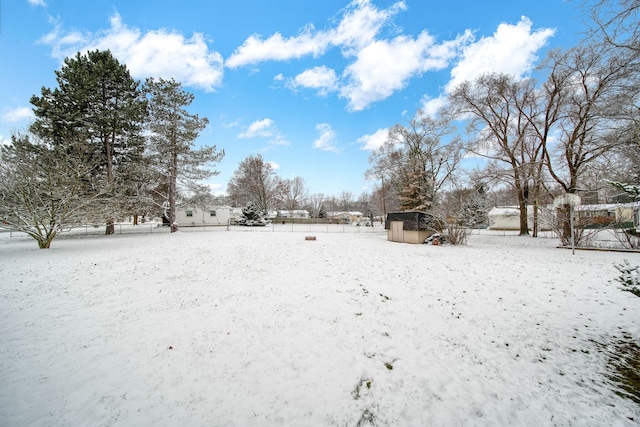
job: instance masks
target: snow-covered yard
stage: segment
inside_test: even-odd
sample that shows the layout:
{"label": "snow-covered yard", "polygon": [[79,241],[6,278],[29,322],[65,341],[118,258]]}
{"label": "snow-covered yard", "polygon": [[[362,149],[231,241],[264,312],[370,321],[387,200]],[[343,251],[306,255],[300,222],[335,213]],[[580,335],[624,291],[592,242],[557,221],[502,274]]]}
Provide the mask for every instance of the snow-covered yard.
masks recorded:
{"label": "snow-covered yard", "polygon": [[640,340],[640,298],[618,289],[614,264],[626,259],[640,265],[640,254],[555,249],[558,240],[475,234],[466,246],[413,245],[388,242],[383,232],[317,233],[317,241],[306,241],[304,233],[220,231],[212,232],[153,233],[134,235],[60,237],[49,250],[39,250],[33,239],[0,234],[0,426],[283,426],[636,425],[640,420],[640,406],[614,393],[614,385],[606,377],[608,356],[601,347],[626,335]]}

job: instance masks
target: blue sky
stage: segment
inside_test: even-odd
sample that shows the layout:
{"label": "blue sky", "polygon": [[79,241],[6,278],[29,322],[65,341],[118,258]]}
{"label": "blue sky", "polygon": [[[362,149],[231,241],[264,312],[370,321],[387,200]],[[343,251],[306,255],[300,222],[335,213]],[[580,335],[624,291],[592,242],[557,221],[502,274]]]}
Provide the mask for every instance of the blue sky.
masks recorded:
{"label": "blue sky", "polygon": [[95,49],[110,49],[138,80],[147,77],[175,78],[196,97],[190,111],[209,118],[210,124],[195,143],[223,148],[227,154],[217,168],[221,173],[208,182],[215,194],[222,194],[238,163],[252,154],[262,154],[282,178],[303,177],[311,193],[323,193],[329,197],[349,190],[356,197],[374,186],[364,178],[371,150],[383,143],[388,127],[405,123],[421,108],[430,111],[443,104],[447,92],[458,83],[489,71],[503,71],[519,77],[529,76],[549,48],[575,46],[585,28],[577,0],[483,0],[403,0],[308,1],[304,0],[196,0],[180,2],[163,0],[0,0],[0,51],[3,65],[0,69],[0,141],[6,141],[14,130],[25,129],[32,117],[28,99],[43,87],[56,87],[54,72],[65,57]]}

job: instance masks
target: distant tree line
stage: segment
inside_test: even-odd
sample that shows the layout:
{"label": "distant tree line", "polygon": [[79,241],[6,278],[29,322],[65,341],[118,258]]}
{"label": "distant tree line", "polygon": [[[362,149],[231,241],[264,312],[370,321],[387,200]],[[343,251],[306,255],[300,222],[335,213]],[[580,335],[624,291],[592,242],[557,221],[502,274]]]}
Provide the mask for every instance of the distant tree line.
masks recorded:
{"label": "distant tree line", "polygon": [[238,167],[228,183],[226,201],[229,205],[238,207],[250,204],[258,210],[264,212],[279,210],[307,210],[312,218],[321,218],[326,217],[327,212],[340,211],[360,211],[364,214],[381,214],[381,209],[368,193],[362,194],[358,199],[350,192],[344,191],[338,196],[331,196],[320,193],[311,194],[306,185],[304,178],[297,176],[291,179],[284,179],[277,175],[270,163],[265,161],[261,154],[251,155],[239,163]]}
{"label": "distant tree line", "polygon": [[113,234],[115,219],[127,216],[161,216],[176,231],[175,212],[178,201],[188,199],[199,200],[212,197],[207,189],[199,184],[204,179],[217,174],[211,168],[225,155],[214,146],[195,149],[194,142],[207,124],[207,120],[185,110],[195,98],[176,81],[150,78],[143,83],[133,80],[124,64],[120,64],[109,51],[96,50],[67,59],[56,73],[57,88],[41,88],[41,94],[31,97],[35,119],[26,131],[13,134],[10,143],[0,148],[0,219],[2,227],[23,231],[37,240],[40,248],[47,248],[60,232],[75,225],[94,222],[106,224],[106,234]]}

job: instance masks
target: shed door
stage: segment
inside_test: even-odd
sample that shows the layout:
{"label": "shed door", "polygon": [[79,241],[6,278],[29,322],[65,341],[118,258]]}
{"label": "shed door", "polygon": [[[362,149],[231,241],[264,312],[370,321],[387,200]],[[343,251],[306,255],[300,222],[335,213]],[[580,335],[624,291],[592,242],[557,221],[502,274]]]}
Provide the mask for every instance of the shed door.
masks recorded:
{"label": "shed door", "polygon": [[393,241],[399,242],[403,242],[404,240],[403,221],[392,221],[390,225],[392,238],[390,239]]}

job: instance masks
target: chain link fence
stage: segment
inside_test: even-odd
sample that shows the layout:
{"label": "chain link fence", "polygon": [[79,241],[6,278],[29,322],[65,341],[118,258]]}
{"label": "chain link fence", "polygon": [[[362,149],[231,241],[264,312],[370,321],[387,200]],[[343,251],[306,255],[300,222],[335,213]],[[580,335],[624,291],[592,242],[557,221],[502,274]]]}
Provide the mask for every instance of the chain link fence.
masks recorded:
{"label": "chain link fence", "polygon": [[[377,223],[372,226],[365,226],[345,224],[332,224],[298,223],[294,222],[286,223],[275,222],[264,226],[218,225],[207,225],[179,226],[179,232],[222,232],[226,231],[243,232],[281,232],[304,233],[385,233],[384,224]],[[170,233],[170,227],[156,222],[137,224],[127,223],[114,223],[114,234],[141,234]],[[105,224],[87,224],[68,229],[59,234],[58,238],[77,236],[94,236],[105,235]],[[3,237],[27,237],[25,233],[13,230],[0,229]]]}

